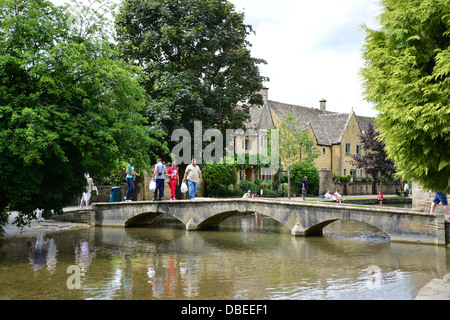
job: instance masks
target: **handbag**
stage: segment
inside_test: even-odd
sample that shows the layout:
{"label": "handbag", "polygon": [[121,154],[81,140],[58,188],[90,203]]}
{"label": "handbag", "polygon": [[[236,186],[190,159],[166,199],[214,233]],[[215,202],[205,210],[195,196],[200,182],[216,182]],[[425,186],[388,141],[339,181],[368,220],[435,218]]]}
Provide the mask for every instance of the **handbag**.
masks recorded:
{"label": "handbag", "polygon": [[156,182],[153,180],[152,179],[149,185],[149,187],[150,191],[154,191],[156,188]]}

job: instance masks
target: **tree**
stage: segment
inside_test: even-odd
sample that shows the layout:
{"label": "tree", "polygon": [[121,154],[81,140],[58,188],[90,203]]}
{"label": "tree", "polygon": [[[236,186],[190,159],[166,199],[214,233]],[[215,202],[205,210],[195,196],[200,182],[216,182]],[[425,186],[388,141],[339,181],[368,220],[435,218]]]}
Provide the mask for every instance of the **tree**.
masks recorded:
{"label": "tree", "polygon": [[266,62],[251,56],[250,47],[247,36],[253,32],[252,27],[244,24],[244,14],[236,12],[234,5],[225,0],[204,1],[200,0],[132,0],[123,2],[116,20],[118,45],[124,59],[141,67],[145,78],[144,86],[149,96],[147,113],[152,123],[158,123],[167,133],[182,127],[192,132],[195,121],[202,121],[203,128],[217,128],[225,135],[225,129],[242,129],[249,116],[248,108],[252,104],[262,104],[262,98],[259,92],[265,78],[260,75],[258,65]]}
{"label": "tree", "polygon": [[279,130],[279,153],[281,161],[281,166],[285,168],[287,172],[288,182],[288,197],[290,200],[290,191],[291,185],[290,176],[292,167],[294,163],[303,159],[311,162],[318,157],[319,154],[317,150],[314,146],[314,140],[308,137],[308,130],[299,128],[299,122],[295,118],[293,114],[289,113],[285,116],[285,119],[276,124]]}
{"label": "tree", "polygon": [[202,177],[204,178],[206,190],[208,194],[216,196],[220,194],[225,188],[225,190],[231,185],[236,184],[237,180],[237,171],[236,164],[228,164],[224,158],[220,163],[210,162],[212,163],[207,163],[202,166]]}
{"label": "tree", "polygon": [[360,139],[365,155],[352,155],[353,161],[349,161],[359,169],[364,169],[366,173],[372,176],[375,185],[378,180],[381,184],[380,176],[392,176],[397,170],[395,166],[387,157],[385,150],[385,145],[379,138],[379,132],[374,127],[372,122],[370,122],[367,131],[360,135]]}
{"label": "tree", "polygon": [[383,10],[379,18],[380,30],[373,30],[365,27],[366,36],[363,55],[366,64],[361,73],[364,79],[365,98],[374,104],[379,113],[377,120],[381,140],[386,144],[386,153],[399,170],[398,175],[404,179],[412,179],[427,189],[438,190],[446,187],[450,176],[450,40],[450,0],[383,0],[382,4]]}
{"label": "tree", "polygon": [[68,7],[58,7],[45,0],[0,0],[0,169],[0,210],[3,214],[4,222],[6,215],[5,208],[20,212],[15,222],[21,227],[37,217],[32,212],[37,208],[44,209],[44,217],[50,217],[52,209],[58,214],[82,193],[86,184],[84,172],[101,177],[112,169],[119,159],[135,157],[143,167],[150,162],[150,146],[162,146],[155,137],[156,133],[146,127],[145,118],[139,113],[145,108],[145,94],[136,75],[136,67],[127,66],[117,55],[106,35],[101,34],[99,29],[91,28],[84,33],[74,32],[74,28],[80,28],[76,23],[68,24],[71,12]]}
{"label": "tree", "polygon": [[309,177],[308,178],[308,182],[309,192],[307,193],[313,194],[317,194],[319,191],[320,178],[320,174],[313,161],[309,160],[304,160],[306,161],[302,161],[294,163],[291,169],[291,181],[294,192],[298,194],[302,193],[302,183],[305,176]]}

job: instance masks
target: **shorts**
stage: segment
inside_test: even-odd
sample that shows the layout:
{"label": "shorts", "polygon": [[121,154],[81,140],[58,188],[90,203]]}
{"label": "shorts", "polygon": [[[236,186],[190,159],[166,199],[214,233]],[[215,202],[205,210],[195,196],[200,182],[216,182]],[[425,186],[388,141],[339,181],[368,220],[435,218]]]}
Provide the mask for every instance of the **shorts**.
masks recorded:
{"label": "shorts", "polygon": [[446,196],[447,195],[441,192],[436,192],[435,195],[433,202],[433,203],[438,204],[439,204],[441,201],[443,206],[447,206],[448,205],[448,201]]}
{"label": "shorts", "polygon": [[306,189],[302,189],[302,195],[306,195],[307,194],[307,190]]}

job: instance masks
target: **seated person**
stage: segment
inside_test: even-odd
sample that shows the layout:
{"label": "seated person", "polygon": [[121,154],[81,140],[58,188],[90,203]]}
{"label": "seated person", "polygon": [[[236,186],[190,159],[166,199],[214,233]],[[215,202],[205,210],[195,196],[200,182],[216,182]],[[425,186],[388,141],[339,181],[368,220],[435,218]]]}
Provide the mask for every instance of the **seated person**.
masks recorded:
{"label": "seated person", "polygon": [[335,190],[337,191],[333,194],[332,199],[340,203],[343,201],[344,201],[344,200],[338,189]]}
{"label": "seated person", "polygon": [[247,199],[251,198],[251,190],[248,190],[243,196],[242,198],[244,199],[248,198]]}

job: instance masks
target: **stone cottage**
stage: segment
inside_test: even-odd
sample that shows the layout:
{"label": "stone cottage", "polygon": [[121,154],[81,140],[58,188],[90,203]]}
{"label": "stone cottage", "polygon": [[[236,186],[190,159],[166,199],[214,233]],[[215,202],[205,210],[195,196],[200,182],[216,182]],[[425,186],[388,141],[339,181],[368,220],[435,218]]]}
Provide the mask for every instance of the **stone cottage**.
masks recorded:
{"label": "stone cottage", "polygon": [[[306,107],[278,102],[269,100],[268,91],[266,87],[262,91],[264,102],[263,107],[257,106],[250,109],[251,119],[247,126],[248,128],[260,132],[256,138],[243,136],[237,138],[235,153],[244,152],[254,154],[260,153],[266,149],[268,144],[268,130],[275,128],[280,121],[284,121],[287,114],[292,113],[299,124],[299,129],[307,129],[310,136],[314,141],[320,153],[319,157],[315,160],[316,166],[320,169],[321,173],[328,172],[327,176],[331,178],[331,172],[338,176],[351,174],[355,178],[368,177],[362,169],[358,169],[349,162],[352,155],[364,153],[359,137],[368,127],[371,118],[356,115],[352,109],[350,113],[338,113],[327,110],[326,100],[321,100],[319,108]],[[240,170],[238,174],[238,181],[246,180],[253,181],[257,179],[269,180],[273,179],[269,168],[259,168],[254,165]]]}

